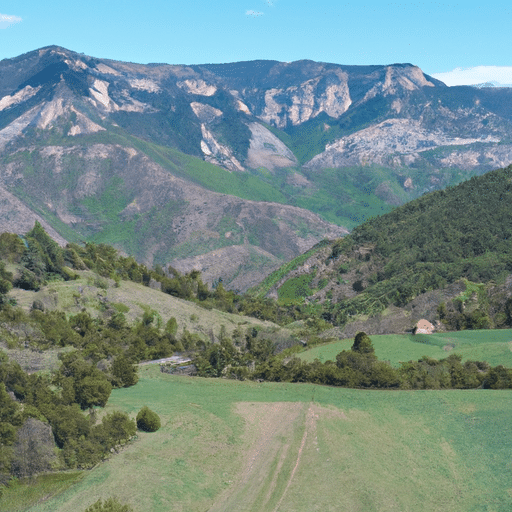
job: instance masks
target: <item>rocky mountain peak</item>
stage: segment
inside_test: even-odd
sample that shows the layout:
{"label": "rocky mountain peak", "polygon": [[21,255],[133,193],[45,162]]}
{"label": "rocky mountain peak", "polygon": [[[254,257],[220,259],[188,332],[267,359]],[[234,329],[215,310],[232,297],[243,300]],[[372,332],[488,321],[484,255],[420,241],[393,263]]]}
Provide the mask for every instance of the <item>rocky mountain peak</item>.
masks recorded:
{"label": "rocky mountain peak", "polygon": [[[211,282],[219,277],[243,290],[270,270],[326,237],[341,236],[352,226],[434,188],[439,188],[511,162],[512,92],[504,89],[449,88],[411,64],[351,66],[305,60],[282,62],[267,60],[201,65],[140,64],[90,57],[54,45],[0,62],[0,191],[8,205],[23,204],[67,238],[110,243],[148,263],[171,264],[184,271],[195,267],[207,273]],[[20,232],[28,231],[17,213],[7,214],[8,208],[0,211],[0,220]],[[230,271],[220,263],[231,257]]]}

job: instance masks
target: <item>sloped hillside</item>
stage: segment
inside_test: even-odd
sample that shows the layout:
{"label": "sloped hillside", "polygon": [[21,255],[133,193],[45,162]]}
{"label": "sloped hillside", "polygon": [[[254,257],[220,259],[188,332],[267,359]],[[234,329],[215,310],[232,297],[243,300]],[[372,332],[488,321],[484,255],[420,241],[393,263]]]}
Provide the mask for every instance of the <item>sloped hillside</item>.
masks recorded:
{"label": "sloped hillside", "polygon": [[410,64],[371,66],[345,66],[304,60],[290,63],[259,61],[212,65],[135,64],[95,58],[52,45],[0,63],[0,220],[5,229],[23,234],[38,220],[57,240],[107,242],[149,264],[172,265],[182,271],[201,270],[210,284],[220,278],[232,289],[246,290],[282,264],[326,238],[337,238],[369,217],[381,214],[420,195],[512,162],[510,91],[461,87],[449,88]]}
{"label": "sloped hillside", "polygon": [[510,325],[512,254],[512,166],[473,178],[455,187],[426,195],[378,218],[371,219],[355,229],[349,236],[312,251],[310,256],[300,260],[286,272],[275,273],[252,293],[277,297],[283,303],[320,301],[323,305],[325,318],[346,329],[348,333],[363,327],[376,332],[401,332],[412,328],[419,318],[425,317],[432,322],[442,321],[447,328],[483,327]]}

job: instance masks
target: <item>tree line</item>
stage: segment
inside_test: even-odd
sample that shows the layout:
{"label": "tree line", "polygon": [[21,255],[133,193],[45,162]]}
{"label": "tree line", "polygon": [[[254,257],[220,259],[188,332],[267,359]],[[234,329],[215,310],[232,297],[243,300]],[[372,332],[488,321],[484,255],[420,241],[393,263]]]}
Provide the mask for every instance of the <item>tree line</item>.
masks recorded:
{"label": "tree line", "polygon": [[[158,265],[151,269],[132,258],[120,255],[116,249],[108,245],[88,243],[83,244],[69,243],[64,247],[60,247],[44,230],[37,221],[34,228],[23,237],[10,233],[0,233],[0,303],[6,302],[8,291],[14,287],[36,291],[52,280],[58,279],[68,281],[79,277],[75,271],[90,270],[96,273],[101,277],[111,279],[118,285],[121,280],[127,280],[147,286],[156,285],[166,294],[193,302],[206,309],[212,309],[249,316],[283,325],[298,320],[309,318],[312,312],[312,307],[307,305],[281,306],[274,300],[243,295],[225,289],[220,279],[211,288],[202,281],[201,273],[195,269],[184,275],[170,265],[165,269]],[[6,263],[16,264],[19,269],[16,276],[6,270]]]}
{"label": "tree line", "polygon": [[238,347],[227,338],[197,354],[194,360],[199,377],[223,377],[242,380],[248,379],[275,382],[306,382],[351,388],[380,389],[512,389],[512,370],[501,366],[491,367],[487,362],[477,361],[466,361],[462,364],[462,356],[454,354],[440,361],[424,356],[420,360],[400,363],[399,368],[394,368],[386,361],[378,360],[370,338],[363,332],[359,332],[355,337],[351,350],[341,352],[336,356],[336,360],[323,363],[318,360],[310,363],[303,361],[291,353],[293,349],[275,355],[273,343],[264,339],[255,341],[250,334],[246,336],[245,344]]}

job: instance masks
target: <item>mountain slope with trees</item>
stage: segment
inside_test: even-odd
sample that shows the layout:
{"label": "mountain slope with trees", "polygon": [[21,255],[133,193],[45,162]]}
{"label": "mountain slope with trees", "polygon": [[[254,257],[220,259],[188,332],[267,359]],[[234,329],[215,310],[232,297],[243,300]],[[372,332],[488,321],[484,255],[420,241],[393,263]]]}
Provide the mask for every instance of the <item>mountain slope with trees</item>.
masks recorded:
{"label": "mountain slope with trees", "polygon": [[303,259],[287,273],[277,272],[252,292],[257,296],[268,295],[278,297],[281,303],[322,303],[324,318],[338,326],[349,325],[364,315],[376,334],[381,328],[390,332],[401,332],[414,327],[414,322],[424,316],[432,322],[440,321],[450,328],[481,328],[510,325],[512,256],[512,202],[512,166],[473,178],[455,187],[433,192],[359,226],[348,236],[314,250],[309,258]]}
{"label": "mountain slope with trees", "polygon": [[52,45],[0,63],[0,220],[6,229],[23,235],[37,219],[59,243],[82,241],[110,244],[150,266],[171,264],[183,273],[201,269],[204,280],[210,284],[221,278],[228,288],[245,291],[282,264],[327,238],[339,237],[371,216],[379,215],[421,195],[512,162],[510,91],[446,86],[412,65],[352,66],[306,61],[291,62],[260,61],[213,65],[134,64],[95,58]]}

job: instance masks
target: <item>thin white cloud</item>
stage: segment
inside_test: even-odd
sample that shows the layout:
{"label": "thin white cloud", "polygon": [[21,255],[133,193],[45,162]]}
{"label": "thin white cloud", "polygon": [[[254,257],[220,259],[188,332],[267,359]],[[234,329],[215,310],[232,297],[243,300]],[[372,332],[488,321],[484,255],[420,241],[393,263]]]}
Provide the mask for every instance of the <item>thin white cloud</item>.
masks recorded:
{"label": "thin white cloud", "polygon": [[0,12],[0,29],[4,29],[8,27],[13,24],[21,22],[22,20],[23,19],[19,17],[14,15],[1,14]]}
{"label": "thin white cloud", "polygon": [[246,13],[247,16],[256,17],[262,16],[265,14],[262,12],[251,10],[247,10]]}
{"label": "thin white cloud", "polygon": [[457,68],[452,71],[432,74],[432,76],[450,86],[459,85],[474,85],[486,83],[492,83],[496,85],[508,85],[512,84],[512,66],[478,66],[469,68]]}

